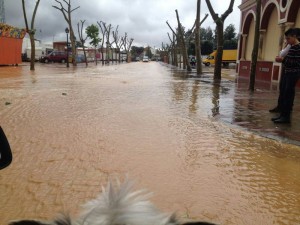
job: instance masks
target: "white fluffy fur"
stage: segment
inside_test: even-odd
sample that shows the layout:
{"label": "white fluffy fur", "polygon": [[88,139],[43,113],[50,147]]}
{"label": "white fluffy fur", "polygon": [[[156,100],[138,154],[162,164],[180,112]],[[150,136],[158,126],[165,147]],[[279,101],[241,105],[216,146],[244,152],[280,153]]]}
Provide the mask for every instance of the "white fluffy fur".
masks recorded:
{"label": "white fluffy fur", "polygon": [[158,225],[169,225],[176,224],[175,220],[172,216],[162,213],[148,200],[151,195],[152,194],[144,190],[138,191],[133,191],[133,181],[126,180],[122,185],[118,181],[114,186],[112,182],[109,182],[106,188],[102,188],[102,193],[95,199],[90,201],[84,205],[84,209],[77,224],[88,225]]}
{"label": "white fluffy fur", "polygon": [[[69,216],[62,215],[52,222],[44,222],[36,220],[25,220],[11,221],[8,225],[179,225],[180,223],[176,220],[175,215],[170,215],[162,213],[149,201],[150,193],[144,190],[136,191],[133,190],[133,182],[127,179],[122,185],[118,181],[114,186],[112,182],[109,182],[106,188],[102,188],[102,193],[95,199],[90,201],[84,205],[84,209],[78,220],[73,221]],[[213,225],[212,223],[200,222],[188,222],[180,225]]]}

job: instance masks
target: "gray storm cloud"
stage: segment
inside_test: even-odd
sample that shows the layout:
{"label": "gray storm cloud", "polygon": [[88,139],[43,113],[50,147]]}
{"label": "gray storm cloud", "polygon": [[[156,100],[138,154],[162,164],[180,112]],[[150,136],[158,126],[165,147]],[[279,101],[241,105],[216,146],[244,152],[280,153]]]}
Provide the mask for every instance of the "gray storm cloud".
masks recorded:
{"label": "gray storm cloud", "polygon": [[[184,27],[191,28],[194,22],[196,11],[196,0],[192,1],[170,0],[151,0],[147,1],[141,0],[72,0],[72,8],[81,7],[72,13],[73,27],[77,35],[77,23],[81,20],[86,20],[85,25],[97,24],[97,21],[103,21],[111,25],[115,28],[119,25],[119,33],[122,37],[127,31],[129,37],[134,39],[133,45],[140,45],[161,46],[162,42],[167,43],[169,42],[167,34],[170,30],[166,24],[166,20],[175,28],[177,25],[175,9],[178,9],[181,21]],[[41,0],[36,17],[35,26],[37,31],[36,38],[46,41],[59,41],[64,40],[65,36],[64,30],[67,25],[61,12],[51,6],[59,4],[53,0]],[[5,0],[6,16],[6,22],[11,25],[21,27],[25,27],[22,10],[22,4],[20,0]],[[234,11],[227,19],[225,25],[234,24],[238,32],[240,11],[237,7],[241,1],[237,0],[234,6]],[[225,12],[229,4],[229,0],[224,0],[221,2],[212,1],[215,11],[221,14]],[[35,1],[27,1],[27,13],[30,20],[34,6]],[[210,27],[214,29],[215,25],[210,16],[204,23],[202,27]],[[201,12],[201,18],[208,12],[205,1],[202,1]]]}

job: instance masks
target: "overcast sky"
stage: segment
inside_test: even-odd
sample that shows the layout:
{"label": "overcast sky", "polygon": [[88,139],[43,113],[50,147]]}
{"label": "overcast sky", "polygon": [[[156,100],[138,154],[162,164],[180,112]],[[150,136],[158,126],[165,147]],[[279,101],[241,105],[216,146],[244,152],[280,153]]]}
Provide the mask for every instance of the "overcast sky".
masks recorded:
{"label": "overcast sky", "polygon": [[[103,21],[112,25],[114,29],[119,25],[119,34],[123,37],[126,31],[129,37],[134,39],[133,46],[144,46],[161,47],[161,42],[169,43],[167,32],[171,33],[166,21],[175,29],[177,25],[175,9],[179,12],[180,19],[184,27],[191,28],[195,20],[197,0],[72,0],[72,9],[81,6],[72,13],[73,27],[76,36],[78,36],[77,29],[77,23],[81,20],[86,20],[85,25],[97,24],[97,21]],[[36,38],[45,42],[60,41],[64,41],[66,38],[64,31],[67,25],[60,11],[52,7],[53,5],[60,6],[55,0],[41,0],[36,17],[35,24],[37,31]],[[24,23],[21,0],[4,0],[5,8],[6,23],[19,27],[25,27]],[[230,24],[234,24],[237,34],[240,23],[240,11],[237,7],[241,4],[241,0],[235,0],[233,11],[227,18],[225,22],[225,27]],[[216,13],[223,14],[229,6],[230,0],[210,0]],[[205,29],[210,26],[214,30],[215,25],[210,15],[202,25]],[[30,20],[35,1],[30,0],[27,4],[27,13]],[[201,11],[201,19],[208,11],[205,0],[202,0]]]}

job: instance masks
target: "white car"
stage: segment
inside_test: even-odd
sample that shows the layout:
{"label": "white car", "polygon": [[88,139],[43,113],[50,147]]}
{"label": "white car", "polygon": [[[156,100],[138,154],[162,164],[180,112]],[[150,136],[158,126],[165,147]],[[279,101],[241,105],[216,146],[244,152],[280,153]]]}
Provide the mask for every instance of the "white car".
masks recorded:
{"label": "white car", "polygon": [[145,62],[149,62],[149,57],[148,56],[144,56],[142,61]]}

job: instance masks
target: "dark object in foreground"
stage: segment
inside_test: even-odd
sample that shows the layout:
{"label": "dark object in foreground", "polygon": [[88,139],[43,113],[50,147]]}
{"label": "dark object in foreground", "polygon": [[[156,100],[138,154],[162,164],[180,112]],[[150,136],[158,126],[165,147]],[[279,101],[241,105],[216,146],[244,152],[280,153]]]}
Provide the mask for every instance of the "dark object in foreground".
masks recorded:
{"label": "dark object in foreground", "polygon": [[191,222],[181,223],[174,214],[169,214],[163,213],[159,210],[149,201],[150,193],[144,190],[132,190],[133,182],[127,180],[121,185],[118,181],[116,185],[111,182],[109,182],[106,188],[103,188],[102,193],[97,198],[90,201],[84,206],[81,214],[78,219],[73,220],[68,216],[62,215],[53,221],[47,222],[35,220],[22,220],[9,222],[9,225],[147,225],[151,224],[156,225],[215,225],[207,222]]}
{"label": "dark object in foreground", "polygon": [[290,117],[288,116],[281,116],[277,119],[273,120],[274,123],[287,124],[288,124],[292,121],[290,121]]}
{"label": "dark object in foreground", "polygon": [[5,168],[5,167],[9,166],[12,161],[12,154],[10,146],[6,136],[1,126],[0,127],[0,170]]}
{"label": "dark object in foreground", "polygon": [[281,111],[277,105],[275,108],[269,110],[270,113],[280,113]]}

